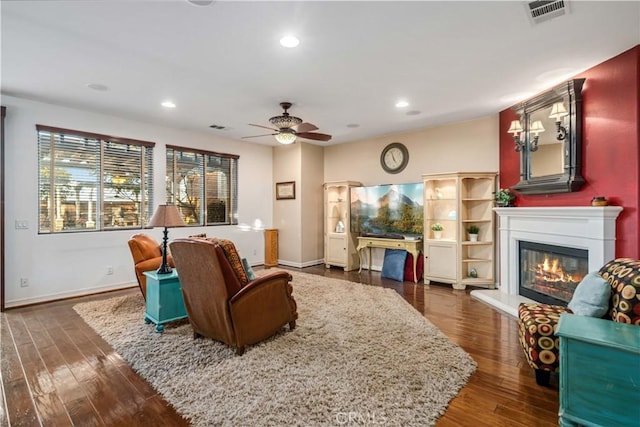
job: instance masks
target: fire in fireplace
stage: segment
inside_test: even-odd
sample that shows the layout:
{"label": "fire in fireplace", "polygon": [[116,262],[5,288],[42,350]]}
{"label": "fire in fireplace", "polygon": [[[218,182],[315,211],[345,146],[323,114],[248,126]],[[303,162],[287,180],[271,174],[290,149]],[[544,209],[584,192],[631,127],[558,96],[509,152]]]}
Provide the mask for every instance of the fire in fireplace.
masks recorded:
{"label": "fire in fireplace", "polygon": [[577,285],[588,272],[588,250],[523,241],[519,241],[519,287],[520,295],[530,298],[538,302],[566,306],[570,300]]}

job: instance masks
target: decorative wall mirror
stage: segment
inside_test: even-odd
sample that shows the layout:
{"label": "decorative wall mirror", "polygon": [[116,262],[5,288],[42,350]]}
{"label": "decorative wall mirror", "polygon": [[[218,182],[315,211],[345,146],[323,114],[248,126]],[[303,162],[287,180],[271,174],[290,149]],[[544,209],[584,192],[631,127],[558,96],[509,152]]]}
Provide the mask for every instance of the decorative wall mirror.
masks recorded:
{"label": "decorative wall mirror", "polygon": [[582,103],[581,92],[585,79],[573,79],[559,85],[548,91],[515,106],[514,110],[519,114],[519,120],[512,121],[508,132],[514,135],[515,150],[520,152],[521,168],[521,181],[511,188],[523,194],[541,194],[578,191],[585,182],[581,174],[582,148]]}

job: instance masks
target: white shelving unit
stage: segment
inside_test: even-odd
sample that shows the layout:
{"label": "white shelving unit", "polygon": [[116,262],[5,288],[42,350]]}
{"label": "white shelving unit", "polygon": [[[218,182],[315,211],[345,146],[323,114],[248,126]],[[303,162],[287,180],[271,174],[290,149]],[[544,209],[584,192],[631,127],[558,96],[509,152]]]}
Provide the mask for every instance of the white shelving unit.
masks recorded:
{"label": "white shelving unit", "polygon": [[[465,289],[467,285],[478,287],[493,288],[495,284],[495,266],[494,259],[495,223],[493,210],[496,173],[469,173],[458,172],[442,174],[428,174],[422,176],[424,185],[424,217],[425,283],[432,281],[451,283],[455,289]],[[475,225],[480,229],[477,242],[470,242],[466,230],[469,225]],[[431,227],[436,223],[440,223],[443,227],[441,238],[436,239]]]}
{"label": "white shelving unit", "polygon": [[325,267],[336,266],[343,267],[345,271],[355,270],[359,268],[359,260],[356,248],[357,246],[357,235],[351,229],[350,207],[351,203],[351,188],[361,186],[361,183],[353,181],[337,181],[324,183],[324,194],[325,216],[324,226],[325,260]]}

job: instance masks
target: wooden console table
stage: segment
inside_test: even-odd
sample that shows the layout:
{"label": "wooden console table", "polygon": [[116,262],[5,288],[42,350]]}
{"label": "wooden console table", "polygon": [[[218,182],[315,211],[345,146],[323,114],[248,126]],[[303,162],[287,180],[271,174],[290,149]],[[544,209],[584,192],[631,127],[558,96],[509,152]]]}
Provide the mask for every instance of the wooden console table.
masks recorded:
{"label": "wooden console table", "polygon": [[417,283],[418,279],[416,269],[419,253],[423,248],[423,239],[415,240],[368,237],[358,237],[358,242],[357,251],[360,263],[359,274],[362,270],[362,259],[361,250],[369,247],[369,253],[368,257],[369,263],[369,269],[371,269],[372,257],[371,258],[372,248],[397,249],[405,250],[413,255],[413,264],[414,282]]}

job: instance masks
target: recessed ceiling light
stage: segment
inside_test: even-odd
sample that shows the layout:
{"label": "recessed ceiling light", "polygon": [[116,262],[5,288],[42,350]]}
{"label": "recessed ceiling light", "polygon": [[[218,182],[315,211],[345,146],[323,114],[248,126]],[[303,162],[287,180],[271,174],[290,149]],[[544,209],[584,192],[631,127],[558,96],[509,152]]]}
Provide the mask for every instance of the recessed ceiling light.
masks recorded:
{"label": "recessed ceiling light", "polygon": [[415,110],[411,110],[406,113],[406,115],[410,116],[417,115],[421,114],[421,111]]}
{"label": "recessed ceiling light", "polygon": [[296,37],[291,35],[283,36],[280,40],[280,44],[285,47],[291,48],[295,47],[299,45],[299,41]]}
{"label": "recessed ceiling light", "polygon": [[108,91],[109,89],[106,85],[97,83],[89,83],[85,85],[91,89],[98,91]]}
{"label": "recessed ceiling light", "polygon": [[398,108],[404,108],[408,106],[409,106],[409,104],[408,102],[404,100],[399,100],[401,101],[396,102],[395,106]]}
{"label": "recessed ceiling light", "polygon": [[352,124],[347,124],[346,127],[351,128],[356,128],[360,127],[360,125],[356,123],[350,123]]}
{"label": "recessed ceiling light", "polygon": [[176,108],[176,104],[171,101],[163,101],[161,105],[166,108]]}
{"label": "recessed ceiling light", "polygon": [[208,6],[215,2],[213,1],[215,0],[186,0],[191,4],[197,6]]}

